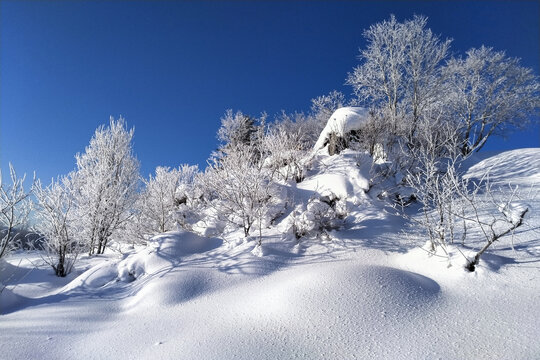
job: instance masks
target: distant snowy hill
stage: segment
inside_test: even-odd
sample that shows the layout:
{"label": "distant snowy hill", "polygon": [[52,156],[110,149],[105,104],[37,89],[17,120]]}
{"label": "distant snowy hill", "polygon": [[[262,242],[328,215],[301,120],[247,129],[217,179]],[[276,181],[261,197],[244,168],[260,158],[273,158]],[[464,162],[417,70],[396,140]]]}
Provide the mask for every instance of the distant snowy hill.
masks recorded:
{"label": "distant snowy hill", "polygon": [[[535,359],[540,353],[540,233],[540,149],[519,149],[495,155],[469,167],[467,176],[481,179],[487,170],[494,185],[518,184],[531,209],[525,227],[519,229],[512,240],[505,237],[487,253],[474,273],[464,272],[457,249],[451,265],[446,259],[430,255],[401,233],[404,220],[393,215],[387,203],[377,198],[370,174],[372,164],[369,156],[348,150],[336,156],[315,154],[304,182],[284,185],[289,198],[295,200],[273,227],[263,231],[264,257],[251,254],[256,241],[239,242],[240,235],[230,234],[225,239],[209,238],[181,231],[167,233],[154,237],[148,246],[122,254],[111,252],[102,256],[82,258],[75,273],[64,279],[57,279],[36,253],[17,252],[2,265],[0,281],[8,285],[0,296],[0,357],[8,359],[232,359],[432,359]],[[309,220],[331,201],[340,201],[345,210],[339,229],[330,231],[325,239],[307,237],[298,242],[291,232],[291,222]],[[362,121],[365,112],[348,108],[348,116],[354,124]],[[473,241],[467,250],[473,250],[482,244]]]}

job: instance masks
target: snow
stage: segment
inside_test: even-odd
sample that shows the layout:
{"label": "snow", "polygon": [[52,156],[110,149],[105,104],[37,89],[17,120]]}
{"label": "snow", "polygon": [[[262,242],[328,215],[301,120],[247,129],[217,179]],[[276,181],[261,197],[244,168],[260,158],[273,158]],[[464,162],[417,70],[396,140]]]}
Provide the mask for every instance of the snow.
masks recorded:
{"label": "snow", "polygon": [[[35,252],[15,252],[1,265],[0,282],[8,285],[0,295],[0,357],[8,359],[57,359],[61,358],[122,359],[273,359],[282,358],[327,359],[424,359],[428,358],[533,359],[540,355],[540,306],[540,237],[538,232],[540,200],[537,186],[540,175],[540,149],[523,149],[498,154],[470,167],[466,176],[481,179],[489,168],[491,181],[501,185],[518,184],[526,199],[511,204],[506,210],[511,215],[527,206],[526,226],[517,229],[513,240],[503,238],[485,253],[475,272],[464,272],[462,250],[449,245],[450,259],[429,254],[400,232],[404,221],[388,213],[385,203],[371,194],[370,163],[365,155],[347,150],[337,156],[315,155],[305,181],[288,185],[287,194],[297,204],[332,193],[346,201],[349,212],[342,228],[331,231],[329,239],[307,238],[300,241],[284,236],[288,214],[273,228],[263,230],[263,247],[256,246],[257,236],[236,244],[232,233],[225,240],[178,231],[155,236],[147,246],[123,254],[111,252],[101,256],[81,257],[74,274],[58,279]],[[480,239],[464,250],[475,251],[483,244]]]}
{"label": "snow", "polygon": [[367,109],[360,107],[343,107],[336,110],[330,117],[325,127],[321,133],[314,147],[315,151],[323,148],[325,143],[332,132],[336,133],[337,135],[342,136],[351,131],[360,129],[363,124],[368,120],[369,112]]}

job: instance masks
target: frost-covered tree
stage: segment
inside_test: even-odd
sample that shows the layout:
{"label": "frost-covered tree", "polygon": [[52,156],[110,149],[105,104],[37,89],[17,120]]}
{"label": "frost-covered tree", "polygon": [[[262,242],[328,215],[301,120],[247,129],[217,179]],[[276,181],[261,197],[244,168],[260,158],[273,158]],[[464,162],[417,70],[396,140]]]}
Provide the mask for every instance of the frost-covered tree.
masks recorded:
{"label": "frost-covered tree", "polygon": [[186,226],[185,219],[187,210],[183,205],[187,206],[188,202],[192,201],[192,188],[195,177],[198,172],[198,166],[181,165],[179,168],[171,169],[167,167],[157,167],[154,176],[150,175],[147,180],[143,180],[145,187],[141,193],[137,205],[137,216],[132,220],[138,222],[140,231],[138,235],[145,239],[153,235],[173,230],[179,221],[181,226]]}
{"label": "frost-covered tree", "polygon": [[75,182],[72,176],[69,175],[56,181],[53,180],[49,186],[45,187],[38,180],[33,189],[36,200],[36,220],[35,231],[41,235],[44,242],[45,260],[54,269],[56,276],[63,277],[70,273],[82,248],[80,241],[79,227],[80,221],[76,216],[76,205],[74,195]]}
{"label": "frost-covered tree", "polygon": [[7,185],[3,180],[1,172],[0,173],[0,259],[7,255],[14,246],[19,234],[17,230],[26,225],[30,211],[30,204],[29,197],[32,193],[25,191],[24,186],[25,177],[18,177],[12,165],[9,163],[9,169],[11,184]]}
{"label": "frost-covered tree", "polygon": [[414,197],[420,204],[421,215],[411,219],[417,225],[424,229],[431,246],[430,250],[435,252],[438,247],[446,253],[446,246],[454,242],[456,225],[455,206],[456,184],[460,175],[458,170],[462,159],[457,146],[457,128],[443,118],[423,116],[418,125],[418,140],[415,147],[407,152],[411,154],[410,163],[405,179],[407,185],[414,190]]}
{"label": "frost-covered tree", "polygon": [[215,213],[229,223],[242,228],[245,237],[248,237],[254,225],[259,225],[259,245],[261,241],[261,229],[272,215],[272,205],[277,199],[275,185],[271,181],[259,158],[260,152],[249,146],[239,146],[219,158],[213,158],[206,171],[199,181],[206,190],[207,202],[209,206],[215,209]]}
{"label": "frost-covered tree", "polygon": [[348,76],[347,83],[353,87],[359,103],[377,110],[388,123],[388,131],[393,134],[406,136],[408,141],[412,141],[416,131],[416,125],[422,113],[436,102],[441,96],[441,80],[439,66],[447,56],[450,40],[442,41],[426,27],[427,17],[417,16],[400,24],[393,15],[389,19],[373,25],[363,33],[369,45],[366,49],[361,51],[359,58],[361,62]]}
{"label": "frost-covered tree", "polygon": [[76,155],[77,165],[75,176],[78,186],[77,191],[75,195],[82,226],[81,234],[87,241],[90,255],[95,254],[102,254],[113,234],[123,226],[130,218],[132,214],[131,209],[136,199],[139,182],[139,162],[133,155],[132,143],[134,129],[127,130],[123,117],[116,120],[111,117],[109,127],[100,126],[96,131],[84,153]]}
{"label": "frost-covered tree", "polygon": [[472,49],[467,52],[465,58],[454,58],[450,60],[444,70],[449,86],[446,99],[451,113],[460,123],[461,150],[463,155],[467,155],[473,151],[481,149],[491,135],[506,135],[514,128],[524,129],[530,122],[531,116],[537,115],[540,108],[540,83],[530,68],[521,67],[519,59],[506,56],[504,52],[497,52],[491,48],[482,46],[478,49]]}
{"label": "frost-covered tree", "polygon": [[279,120],[271,124],[261,144],[264,157],[264,165],[270,172],[271,179],[281,179],[286,181],[292,179],[299,183],[303,179],[304,175],[304,159],[313,146],[313,139],[310,135],[310,130],[312,123],[305,120],[303,116],[297,114],[294,122],[289,115],[283,113]]}
{"label": "frost-covered tree", "polygon": [[263,129],[266,118],[265,114],[262,115],[260,119],[256,119],[239,111],[238,110],[235,114],[230,108],[221,119],[221,126],[218,131],[217,136],[221,144],[221,149],[225,150],[245,145],[255,146],[261,137],[260,134]]}

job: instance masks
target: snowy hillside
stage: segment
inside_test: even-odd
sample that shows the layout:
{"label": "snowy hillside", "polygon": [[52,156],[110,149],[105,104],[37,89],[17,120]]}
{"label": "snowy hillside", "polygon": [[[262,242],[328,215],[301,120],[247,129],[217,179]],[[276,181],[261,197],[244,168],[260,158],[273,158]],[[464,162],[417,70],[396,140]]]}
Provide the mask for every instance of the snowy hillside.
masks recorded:
{"label": "snowy hillside", "polygon": [[[481,178],[488,169],[493,185],[517,184],[530,209],[525,225],[517,230],[512,241],[510,236],[501,239],[484,255],[476,272],[464,271],[457,248],[450,267],[447,259],[429,255],[419,244],[401,233],[404,220],[392,214],[387,202],[378,199],[370,177],[371,163],[366,155],[347,150],[336,156],[316,155],[304,180],[298,184],[286,183],[285,190],[294,203],[273,228],[263,229],[264,256],[254,256],[255,241],[242,242],[240,234],[231,233],[224,239],[204,237],[181,231],[171,232],[154,237],[147,246],[121,254],[113,252],[93,257],[83,257],[72,275],[58,279],[36,253],[16,252],[2,265],[0,281],[7,285],[0,297],[0,357],[7,359],[276,359],[433,359],[534,359],[540,355],[540,234],[538,230],[540,223],[540,149],[523,149],[503,153],[484,160],[468,169],[469,178]],[[322,208],[328,214],[327,202],[335,201],[337,227],[321,239],[307,236],[299,241],[290,233],[291,223],[308,225]],[[471,252],[483,244],[480,239],[469,244]]]}

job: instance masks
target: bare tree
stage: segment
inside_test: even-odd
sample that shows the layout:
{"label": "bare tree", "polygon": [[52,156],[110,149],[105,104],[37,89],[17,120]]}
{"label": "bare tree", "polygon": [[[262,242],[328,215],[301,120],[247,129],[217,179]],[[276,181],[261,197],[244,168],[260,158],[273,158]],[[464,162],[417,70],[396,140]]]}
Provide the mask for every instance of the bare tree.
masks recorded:
{"label": "bare tree", "polygon": [[0,234],[0,259],[7,255],[13,247],[18,237],[18,230],[26,225],[30,211],[30,204],[29,197],[31,193],[25,191],[24,187],[25,175],[21,178],[17,176],[13,166],[9,163],[9,169],[11,184],[7,185],[3,182],[1,171],[0,174],[0,225],[2,228]]}
{"label": "bare tree", "polygon": [[407,173],[407,183],[413,190],[416,198],[420,204],[420,213],[415,216],[408,216],[406,212],[401,212],[405,217],[424,230],[431,245],[429,250],[435,253],[439,248],[448,256],[447,246],[451,244],[458,246],[468,244],[471,236],[483,238],[484,243],[471,259],[460,251],[466,259],[466,268],[470,271],[474,271],[484,253],[497,241],[523,225],[525,216],[529,210],[527,206],[517,200],[517,187],[510,192],[492,188],[489,179],[489,168],[481,179],[472,179],[465,177],[461,168],[461,163],[465,158],[460,150],[461,139],[459,135],[460,127],[451,126],[449,121],[439,122],[432,120],[420,122],[420,139],[417,146],[412,151],[414,155],[414,165]]}
{"label": "bare tree", "polygon": [[[461,185],[457,180],[460,176],[459,169],[460,163],[463,159],[457,149],[458,138],[456,127],[437,114],[439,116],[423,116],[418,124],[418,135],[415,148],[402,150],[410,155],[409,160],[410,164],[405,173],[406,184],[413,189],[415,199],[421,204],[421,216],[408,218],[425,229],[431,244],[431,251],[441,248],[445,253],[447,244],[454,242],[456,221],[454,213],[454,199],[456,192],[455,186]],[[403,206],[407,204],[402,203],[403,199],[398,198],[398,205]]]}
{"label": "bare tree", "polygon": [[500,188],[494,189],[489,181],[489,168],[482,178],[475,181],[461,177],[453,176],[456,201],[457,206],[449,210],[449,214],[463,221],[465,225],[463,237],[463,242],[469,232],[476,231],[484,240],[484,244],[471,259],[466,257],[466,270],[474,271],[482,256],[494,243],[507,235],[512,234],[518,228],[524,224],[525,216],[529,211],[529,207],[517,199],[518,195],[518,186],[510,187],[510,191]]}

